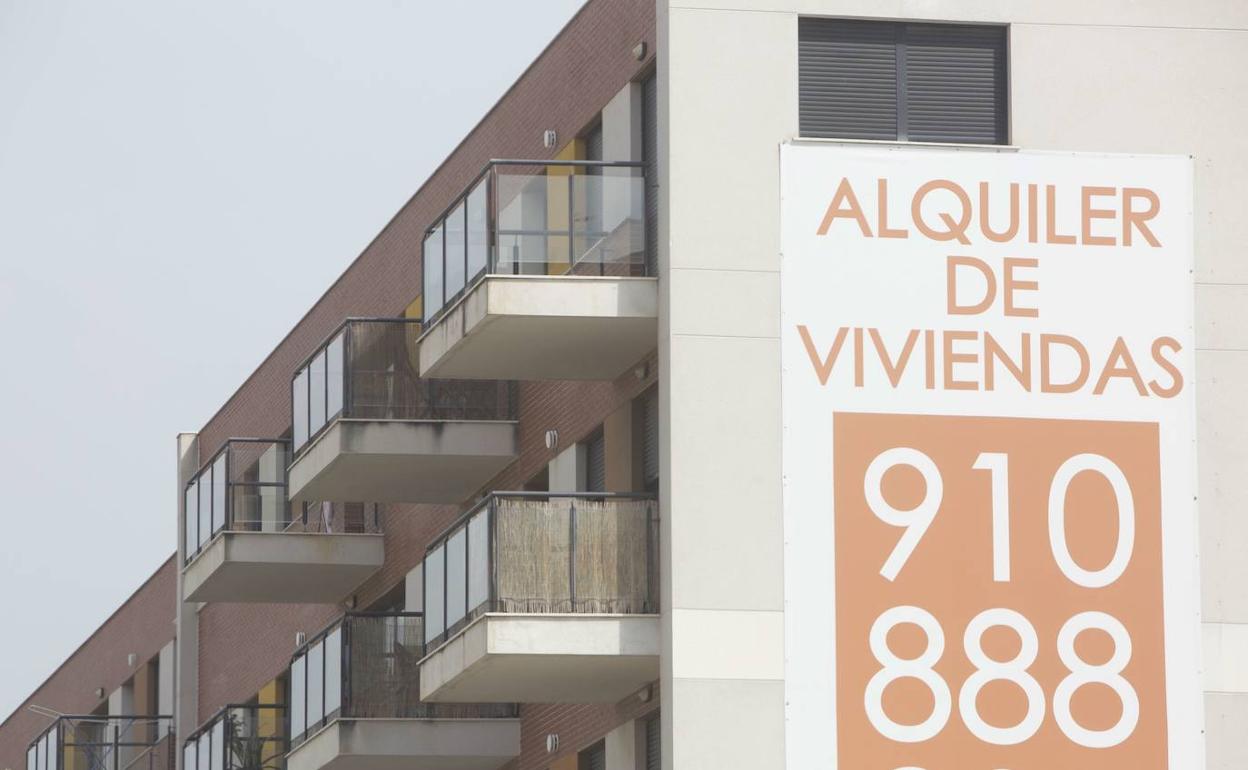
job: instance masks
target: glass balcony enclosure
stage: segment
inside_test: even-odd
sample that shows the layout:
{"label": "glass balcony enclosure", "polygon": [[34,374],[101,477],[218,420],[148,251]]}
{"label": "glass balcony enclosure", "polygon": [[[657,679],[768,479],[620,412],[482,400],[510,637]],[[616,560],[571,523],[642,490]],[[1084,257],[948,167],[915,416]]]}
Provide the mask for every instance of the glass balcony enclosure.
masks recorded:
{"label": "glass balcony enclosure", "polygon": [[377,533],[381,531],[376,503],[301,502],[292,506],[287,497],[287,467],[289,455],[289,442],[283,439],[243,439],[229,439],[225,445],[190,481],[185,490],[184,543],[187,563],[191,561],[221,532]]}
{"label": "glass balcony enclosure", "polygon": [[298,368],[292,380],[292,402],[293,447],[296,458],[336,420],[487,421],[515,419],[513,391],[510,383],[487,381],[423,380],[419,377],[416,341],[422,329],[418,320],[398,318],[366,319],[348,319]]}
{"label": "glass balcony enclosure", "polygon": [[515,718],[518,708],[509,704],[473,705],[424,704],[419,697],[419,661],[424,656],[423,621],[421,613],[348,613],[297,650],[292,659],[289,673],[291,747],[297,747],[335,719],[450,719]]}
{"label": "glass balcony enclosure", "polygon": [[423,565],[425,600],[425,642],[431,647],[444,641],[483,613],[570,613],[649,614],[658,612],[658,507],[653,496],[597,493],[496,492],[477,505],[428,548]]}
{"label": "glass balcony enclosure", "polygon": [[186,560],[190,562],[220,531],[281,531],[289,521],[289,507],[287,503],[285,470],[289,453],[289,443],[282,439],[230,439],[200,470],[190,481],[184,490],[185,502],[184,541]]}
{"label": "glass balcony enclosure", "polygon": [[275,704],[227,705],[184,742],[182,770],[284,770],[288,742],[286,738],[286,707]]}
{"label": "glass balcony enclosure", "polygon": [[641,162],[494,160],[429,229],[423,243],[423,299],[426,324],[435,319],[486,274],[555,276],[566,274],[636,276],[646,275],[645,182]]}
{"label": "glass balcony enclosure", "polygon": [[26,770],[173,770],[172,741],[172,716],[80,716],[62,716],[28,746]]}

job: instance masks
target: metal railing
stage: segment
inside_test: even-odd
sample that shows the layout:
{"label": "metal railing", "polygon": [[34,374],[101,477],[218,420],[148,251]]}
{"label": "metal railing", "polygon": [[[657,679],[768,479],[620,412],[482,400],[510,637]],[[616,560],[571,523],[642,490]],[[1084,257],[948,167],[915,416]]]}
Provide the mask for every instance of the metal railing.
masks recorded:
{"label": "metal railing", "polygon": [[376,503],[304,502],[292,507],[287,495],[287,469],[289,454],[289,441],[281,439],[231,438],[188,483],[185,491],[184,548],[188,564],[221,532],[321,533],[328,534],[382,532]]}
{"label": "metal railing", "polygon": [[533,160],[492,160],[464,192],[427,231],[422,246],[424,316],[427,323],[433,321],[486,274],[535,275],[561,275],[568,274],[640,276],[647,273],[644,163],[637,162]]}
{"label": "metal railing", "polygon": [[397,718],[418,719],[451,719],[516,718],[519,708],[513,704],[443,704],[425,703],[420,700],[419,662],[424,655],[422,613],[359,613],[346,614],[295,651],[289,671],[291,747],[296,747],[320,729],[337,719]]}
{"label": "metal railing", "polygon": [[232,704],[224,707],[184,742],[182,770],[284,770],[288,743],[286,736],[286,706],[278,704]]}
{"label": "metal railing", "polygon": [[395,318],[348,318],[297,369],[292,380],[292,410],[293,444],[296,456],[337,419],[437,421],[452,420],[509,420],[515,417],[514,388],[510,382],[486,381],[432,380],[420,379],[416,344],[422,327],[417,319]]}
{"label": "metal railing", "polygon": [[172,716],[117,716],[65,715],[56,719],[51,726],[27,747],[27,770],[174,770]]}
{"label": "metal railing", "polygon": [[427,646],[439,645],[483,613],[586,613],[641,614],[658,612],[658,505],[653,495],[546,492],[494,492],[469,511],[427,549],[423,567]]}

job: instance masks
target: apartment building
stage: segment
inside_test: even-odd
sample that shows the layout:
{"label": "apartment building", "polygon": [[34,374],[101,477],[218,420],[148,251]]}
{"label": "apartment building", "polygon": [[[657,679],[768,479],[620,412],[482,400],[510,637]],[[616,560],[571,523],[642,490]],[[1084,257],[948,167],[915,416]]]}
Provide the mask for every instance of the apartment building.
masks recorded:
{"label": "apartment building", "polygon": [[1247,227],[1233,208],[1248,190],[1248,150],[1239,135],[1248,78],[1248,8],[1237,2],[863,2],[855,0],[591,0],[204,427],[177,438],[177,554],[0,728],[0,769],[277,770],[1024,767],[1248,767],[1248,579],[1237,553],[1246,542],[1242,387],[1248,383]]}

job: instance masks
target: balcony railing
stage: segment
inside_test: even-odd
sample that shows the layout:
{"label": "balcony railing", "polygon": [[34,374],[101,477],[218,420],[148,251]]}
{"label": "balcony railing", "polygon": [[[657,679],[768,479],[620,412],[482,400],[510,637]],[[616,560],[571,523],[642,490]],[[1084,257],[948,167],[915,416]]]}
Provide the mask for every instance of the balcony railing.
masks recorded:
{"label": "balcony railing", "polygon": [[182,770],[284,770],[288,743],[286,736],[286,706],[273,704],[227,705],[184,742]]}
{"label": "balcony railing", "polygon": [[419,662],[424,654],[422,617],[420,613],[349,613],[295,651],[290,668],[290,724],[291,746],[296,747],[335,719],[449,719],[514,718],[519,714],[514,704],[433,704],[420,701]]}
{"label": "balcony railing", "polygon": [[172,716],[66,716],[60,717],[27,748],[27,770],[173,770]]}
{"label": "balcony railing", "polygon": [[512,383],[491,381],[422,380],[418,375],[417,342],[421,327],[417,319],[357,319],[348,319],[298,369],[292,381],[293,445],[296,456],[337,419],[435,421],[514,420],[515,407]]}
{"label": "balcony railing", "polygon": [[645,182],[641,163],[582,161],[494,160],[429,229],[423,243],[423,298],[425,322],[431,322],[486,274],[529,275],[595,275],[640,276],[646,274]]}
{"label": "balcony railing", "polygon": [[581,613],[646,614],[658,612],[658,507],[652,496],[594,493],[496,492],[482,501],[428,548],[423,566],[424,572],[426,645],[438,645],[484,613]]}
{"label": "balcony railing", "polygon": [[222,531],[241,532],[372,533],[381,532],[376,503],[303,502],[293,507],[288,500],[286,473],[289,455],[289,442],[283,439],[236,439],[229,439],[222,448],[190,481],[185,490],[185,551],[188,564]]}

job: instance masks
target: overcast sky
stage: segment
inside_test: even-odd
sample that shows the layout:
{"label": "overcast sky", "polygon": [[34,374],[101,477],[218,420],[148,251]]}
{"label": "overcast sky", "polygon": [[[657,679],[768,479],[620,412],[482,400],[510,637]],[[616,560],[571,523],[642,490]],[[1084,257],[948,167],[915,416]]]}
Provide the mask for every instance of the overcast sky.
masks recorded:
{"label": "overcast sky", "polygon": [[8,714],[159,566],[175,547],[175,433],[199,429],[577,10],[582,0],[212,0],[0,0],[0,500],[0,589],[4,618],[0,641],[0,718]]}

